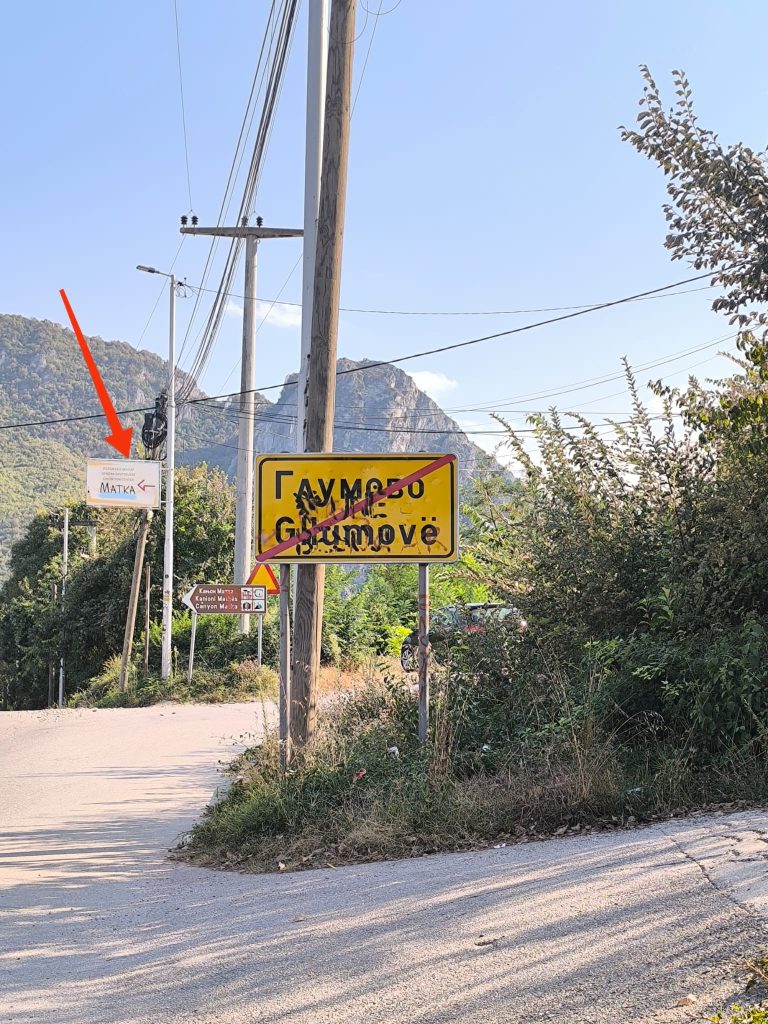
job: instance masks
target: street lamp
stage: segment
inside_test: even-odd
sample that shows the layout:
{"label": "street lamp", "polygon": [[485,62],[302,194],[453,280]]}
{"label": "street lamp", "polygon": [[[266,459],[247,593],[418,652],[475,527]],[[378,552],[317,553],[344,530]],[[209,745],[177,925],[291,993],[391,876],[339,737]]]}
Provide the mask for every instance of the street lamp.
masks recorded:
{"label": "street lamp", "polygon": [[164,680],[171,676],[171,651],[172,629],[174,508],[175,430],[176,407],[175,396],[175,302],[178,281],[174,274],[162,272],[153,267],[137,265],[137,270],[166,277],[169,281],[170,312],[169,323],[169,354],[168,359],[170,374],[167,408],[166,479],[165,538],[164,552],[162,605],[162,648],[161,675]]}

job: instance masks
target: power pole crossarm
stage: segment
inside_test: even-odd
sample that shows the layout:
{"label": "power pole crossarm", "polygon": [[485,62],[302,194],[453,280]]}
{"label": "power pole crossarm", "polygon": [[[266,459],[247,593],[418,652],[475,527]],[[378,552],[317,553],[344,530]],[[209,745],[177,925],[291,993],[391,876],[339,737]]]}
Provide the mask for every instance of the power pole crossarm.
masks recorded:
{"label": "power pole crossarm", "polygon": [[245,225],[234,227],[181,227],[179,231],[183,234],[240,238],[268,239],[300,237],[304,234],[302,229],[275,228],[263,227],[253,227]]}

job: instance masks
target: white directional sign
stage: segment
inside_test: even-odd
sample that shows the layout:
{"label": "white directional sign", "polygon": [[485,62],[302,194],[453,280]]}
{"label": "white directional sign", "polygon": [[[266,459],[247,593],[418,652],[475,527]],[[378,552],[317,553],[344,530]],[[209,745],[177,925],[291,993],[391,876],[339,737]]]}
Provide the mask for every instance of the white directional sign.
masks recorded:
{"label": "white directional sign", "polygon": [[118,459],[114,460],[91,459],[87,461],[86,484],[86,504],[90,506],[156,509],[160,507],[161,487],[161,462],[152,460],[140,460]]}

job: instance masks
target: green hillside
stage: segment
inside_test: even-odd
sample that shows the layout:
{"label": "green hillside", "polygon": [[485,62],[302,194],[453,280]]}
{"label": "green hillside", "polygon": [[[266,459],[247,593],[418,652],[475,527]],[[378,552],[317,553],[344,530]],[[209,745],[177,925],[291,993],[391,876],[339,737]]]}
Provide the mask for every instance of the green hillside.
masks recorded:
{"label": "green hillside", "polygon": [[[11,546],[36,510],[58,508],[65,500],[83,497],[86,457],[99,455],[109,457],[112,450],[102,441],[109,429],[102,418],[0,430],[0,578],[4,573]],[[55,323],[11,315],[0,315],[0,424],[62,419],[102,412],[73,332]],[[149,407],[166,379],[166,363],[153,353],[136,350],[128,344],[93,338],[88,342],[117,409]],[[186,409],[179,422],[179,448],[198,448],[201,437],[223,442],[232,432],[231,421],[213,410],[201,405]],[[139,429],[144,418],[140,412],[121,417],[123,422]]]}

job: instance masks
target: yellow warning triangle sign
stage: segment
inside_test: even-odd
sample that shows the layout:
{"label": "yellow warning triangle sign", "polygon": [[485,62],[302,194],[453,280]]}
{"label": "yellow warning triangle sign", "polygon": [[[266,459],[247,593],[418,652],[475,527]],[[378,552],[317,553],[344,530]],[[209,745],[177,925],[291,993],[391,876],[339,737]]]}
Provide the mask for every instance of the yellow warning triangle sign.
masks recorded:
{"label": "yellow warning triangle sign", "polygon": [[259,585],[267,587],[267,595],[276,595],[280,593],[280,587],[276,577],[271,567],[266,563],[257,563],[250,575],[248,581],[248,585]]}

